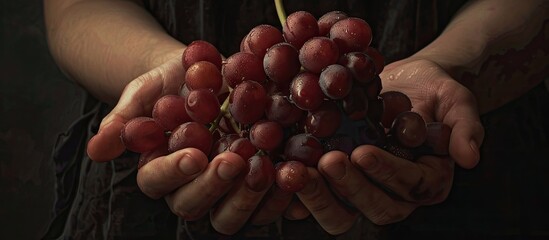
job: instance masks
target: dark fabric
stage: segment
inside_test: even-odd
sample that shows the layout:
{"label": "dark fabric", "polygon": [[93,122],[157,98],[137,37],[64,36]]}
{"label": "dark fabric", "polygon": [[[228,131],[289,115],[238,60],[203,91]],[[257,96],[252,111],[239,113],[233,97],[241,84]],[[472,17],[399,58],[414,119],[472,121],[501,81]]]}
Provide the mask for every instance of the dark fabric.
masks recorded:
{"label": "dark fabric", "polygon": [[[457,169],[451,194],[444,203],[418,209],[405,221],[387,226],[376,226],[363,218],[347,233],[341,236],[330,236],[311,218],[301,221],[282,220],[271,225],[258,227],[247,226],[233,237],[218,235],[210,225],[207,216],[196,222],[183,222],[171,213],[164,200],[152,200],[140,192],[136,184],[137,155],[128,153],[109,163],[92,162],[84,153],[87,140],[95,134],[102,118],[110,109],[90,98],[83,107],[82,117],[61,137],[56,149],[55,162],[58,168],[56,217],[44,239],[417,239],[421,237],[431,239],[508,239],[549,238],[549,224],[545,217],[549,210],[544,204],[549,201],[548,175],[544,173],[549,169],[549,94],[544,86],[540,85],[524,96],[495,111],[482,116],[487,135],[481,151],[482,159],[479,166],[471,170]],[[327,1],[285,1],[288,13],[298,10],[309,10],[318,17],[325,12],[338,9],[363,18],[370,22],[374,30],[374,43],[390,61],[407,56],[434,38],[440,31],[460,5],[457,1],[361,1]],[[171,33],[185,43],[198,39],[210,40],[226,56],[238,50],[240,39],[254,26],[263,23],[279,26],[272,1],[245,0],[209,1],[172,1],[173,7],[165,1],[150,1],[145,4]],[[169,20],[176,12],[179,17],[175,21]]]}

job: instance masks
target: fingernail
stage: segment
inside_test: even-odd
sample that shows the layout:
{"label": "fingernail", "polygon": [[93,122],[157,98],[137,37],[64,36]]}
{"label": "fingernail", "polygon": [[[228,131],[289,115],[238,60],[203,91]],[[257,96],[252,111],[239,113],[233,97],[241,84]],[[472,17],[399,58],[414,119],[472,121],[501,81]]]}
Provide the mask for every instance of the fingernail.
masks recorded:
{"label": "fingernail", "polygon": [[237,176],[239,173],[240,172],[238,168],[232,164],[226,161],[222,161],[219,165],[217,171],[219,177],[224,180],[230,180]]}
{"label": "fingernail", "polygon": [[357,164],[364,170],[369,171],[373,169],[377,163],[378,160],[377,159],[374,154],[366,154],[362,156],[357,160]]}
{"label": "fingernail", "polygon": [[345,176],[346,172],[346,168],[345,164],[341,162],[338,162],[327,166],[323,168],[324,172],[330,177],[336,180],[340,180]]}
{"label": "fingernail", "polygon": [[188,154],[184,154],[179,164],[179,166],[182,172],[186,175],[190,176],[195,174],[201,171],[201,169],[200,167],[194,159]]}

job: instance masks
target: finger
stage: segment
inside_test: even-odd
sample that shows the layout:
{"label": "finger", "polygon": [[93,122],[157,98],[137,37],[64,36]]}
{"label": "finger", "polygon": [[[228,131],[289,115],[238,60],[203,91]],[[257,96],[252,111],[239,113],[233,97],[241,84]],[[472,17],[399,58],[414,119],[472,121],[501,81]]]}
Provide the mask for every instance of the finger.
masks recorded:
{"label": "finger", "polygon": [[92,160],[99,161],[109,161],[121,155],[126,150],[120,138],[120,133],[125,123],[133,118],[140,116],[150,116],[153,106],[157,99],[164,95],[171,94],[176,94],[183,82],[184,76],[184,71],[182,66],[179,62],[179,58],[174,58],[165,65],[165,69],[147,73],[130,82],[125,88],[117,104],[105,118],[101,122],[98,132],[89,142],[87,148],[87,153]]}
{"label": "finger", "polygon": [[349,161],[347,157],[343,152],[333,151],[324,155],[319,161],[319,167],[320,171],[326,178],[334,190],[344,199],[348,201],[364,214],[364,215],[374,223],[379,225],[383,225],[400,221],[407,217],[418,205],[414,203],[404,201],[400,201],[393,198],[384,191],[375,185],[364,175],[362,171],[354,167]]}
{"label": "finger", "polygon": [[223,234],[231,235],[237,232],[248,220],[274,182],[274,167],[270,158],[266,156],[254,156],[248,160],[248,173],[241,180],[222,200],[211,213],[210,221],[215,230]]}
{"label": "finger", "polygon": [[218,200],[231,189],[235,183],[238,176],[246,172],[247,168],[245,161],[237,154],[230,152],[225,152],[216,156],[208,165],[205,171],[198,176],[195,180],[184,185],[172,193],[167,195],[165,198],[173,213],[179,216],[185,220],[195,220],[201,217],[211,209]]}
{"label": "finger", "polygon": [[263,225],[271,223],[280,218],[288,207],[291,202],[293,198],[294,194],[290,192],[284,191],[274,184],[271,188],[267,193],[258,207],[256,212],[252,216],[250,220],[252,224],[257,225]]}
{"label": "finger", "polygon": [[437,119],[441,119],[444,123],[449,125],[452,129],[449,148],[450,156],[462,167],[470,169],[477,165],[480,159],[479,148],[484,138],[484,129],[480,120],[477,104],[471,92],[455,81],[445,81],[438,93],[439,105],[437,114]]}
{"label": "finger", "polygon": [[303,203],[298,199],[294,199],[287,208],[285,212],[284,211],[284,216],[286,219],[293,220],[301,220],[306,218],[312,214],[310,212]]}
{"label": "finger", "polygon": [[192,148],[187,148],[168,155],[159,157],[151,161],[140,168],[137,174],[137,183],[142,192],[153,199],[157,199],[171,192],[177,188],[195,179],[208,165],[208,159],[200,150]]}
{"label": "finger", "polygon": [[[415,163],[395,156],[374,146],[362,146],[355,149],[351,156],[352,164],[365,173],[373,182],[377,183],[403,199],[423,205],[439,202],[446,197],[450,189],[453,177],[453,161],[449,158],[443,158],[431,156],[424,156],[419,158]],[[324,164],[328,164],[331,159],[326,161]]]}
{"label": "finger", "polygon": [[331,234],[335,235],[343,233],[352,227],[358,215],[342,204],[332,193],[317,170],[312,168],[308,168],[310,179],[304,189],[296,193],[300,200],[307,208],[324,230]]}

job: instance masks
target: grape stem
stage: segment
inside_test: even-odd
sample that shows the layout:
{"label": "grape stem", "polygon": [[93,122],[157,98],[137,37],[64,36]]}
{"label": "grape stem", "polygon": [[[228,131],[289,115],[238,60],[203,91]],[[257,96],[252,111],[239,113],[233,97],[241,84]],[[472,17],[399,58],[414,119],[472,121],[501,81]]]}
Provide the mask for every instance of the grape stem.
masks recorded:
{"label": "grape stem", "polygon": [[226,115],[228,112],[229,101],[229,97],[226,97],[224,101],[220,108],[220,113],[211,125],[209,129],[210,132],[212,132],[216,130],[219,126],[219,122],[221,121],[222,117]]}
{"label": "grape stem", "polygon": [[283,4],[282,0],[274,0],[277,14],[280,22],[283,27],[286,21],[287,16],[285,12],[283,6]]}

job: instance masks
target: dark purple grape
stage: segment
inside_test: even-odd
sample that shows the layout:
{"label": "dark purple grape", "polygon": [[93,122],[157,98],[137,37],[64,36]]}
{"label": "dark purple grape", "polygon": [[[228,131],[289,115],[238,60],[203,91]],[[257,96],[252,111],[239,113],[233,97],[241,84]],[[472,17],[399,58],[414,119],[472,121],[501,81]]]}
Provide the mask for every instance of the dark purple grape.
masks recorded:
{"label": "dark purple grape", "polygon": [[350,92],[342,101],[342,108],[344,112],[350,119],[355,120],[359,120],[363,119],[367,116],[368,110],[368,104],[369,102],[366,95],[361,87],[354,87]]}
{"label": "dark purple grape", "polygon": [[298,134],[291,137],[287,142],[284,150],[284,154],[286,161],[297,161],[301,162],[307,166],[315,168],[320,158],[323,154],[323,148],[320,142],[317,138],[310,134],[303,134]]}
{"label": "dark purple grape", "polygon": [[263,59],[263,64],[264,70],[267,76],[271,80],[276,83],[280,85],[288,85],[296,74],[298,74],[301,68],[301,64],[299,61],[299,53],[293,46],[288,43],[279,43],[269,48]]}
{"label": "dark purple grape", "polygon": [[370,57],[363,52],[349,52],[342,56],[339,60],[339,64],[346,66],[350,70],[351,74],[358,83],[365,85],[374,79],[375,75],[375,67],[374,63]]}
{"label": "dark purple grape", "polygon": [[319,75],[308,72],[302,72],[295,77],[292,81],[290,87],[290,98],[293,103],[300,108],[304,110],[313,110],[317,108],[321,105],[324,100],[324,94],[321,89],[319,85]]}
{"label": "dark purple grape", "polygon": [[274,94],[276,95],[271,95],[265,111],[267,119],[280,123],[283,127],[287,127],[298,122],[304,115],[305,111],[299,108],[295,104],[291,103],[288,97],[280,95],[281,94]]}
{"label": "dark purple grape", "polygon": [[404,147],[409,148],[414,148],[419,146],[423,144],[427,137],[427,131],[426,124],[423,118],[417,113],[411,111],[407,111],[401,113],[396,117],[390,130],[390,134],[396,139],[398,143]]}
{"label": "dark purple grape", "polygon": [[316,137],[321,138],[328,137],[332,135],[337,131],[340,126],[342,121],[341,117],[341,113],[335,102],[331,101],[325,101],[320,107],[314,110],[309,111],[308,115],[305,121],[305,130],[309,133]]}
{"label": "dark purple grape", "polygon": [[319,79],[319,85],[324,94],[329,98],[334,100],[341,99],[347,96],[351,90],[353,86],[353,80],[349,71],[346,67],[338,64],[332,64],[325,68],[321,73]]}
{"label": "dark purple grape", "polygon": [[243,158],[244,159],[248,159],[256,154],[258,150],[257,149],[248,138],[243,137],[239,137],[241,138],[236,139],[231,143],[227,149],[229,151],[237,154]]}

